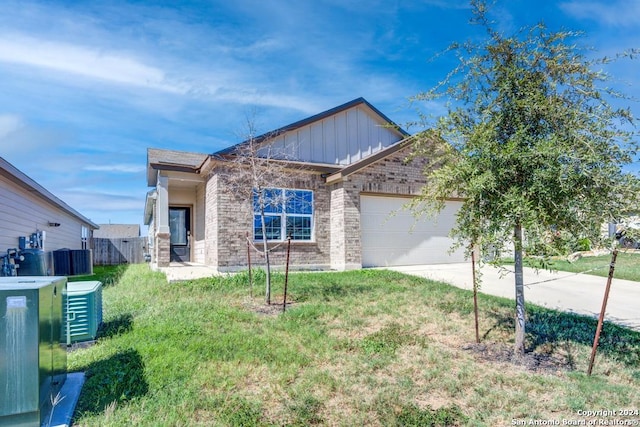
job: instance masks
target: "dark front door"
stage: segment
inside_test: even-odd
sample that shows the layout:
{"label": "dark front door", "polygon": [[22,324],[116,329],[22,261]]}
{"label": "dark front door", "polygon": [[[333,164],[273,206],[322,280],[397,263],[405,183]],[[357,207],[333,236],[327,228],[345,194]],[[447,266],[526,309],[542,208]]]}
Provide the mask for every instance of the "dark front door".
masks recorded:
{"label": "dark front door", "polygon": [[190,239],[191,235],[190,226],[190,208],[186,207],[169,207],[169,213],[170,237],[170,261],[175,262],[190,262]]}

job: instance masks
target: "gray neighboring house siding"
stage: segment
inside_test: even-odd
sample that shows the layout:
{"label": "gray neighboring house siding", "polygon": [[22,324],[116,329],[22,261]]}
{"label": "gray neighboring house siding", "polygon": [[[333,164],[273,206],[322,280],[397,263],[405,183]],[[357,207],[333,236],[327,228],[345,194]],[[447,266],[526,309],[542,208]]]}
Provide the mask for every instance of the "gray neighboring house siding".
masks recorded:
{"label": "gray neighboring house siding", "polygon": [[28,236],[37,231],[45,231],[45,237],[44,250],[49,251],[63,248],[76,249],[83,249],[83,228],[86,234],[85,246],[88,247],[86,241],[92,237],[91,233],[100,227],[78,212],[4,159],[0,157],[0,252],[4,253],[8,249],[18,247],[19,237]]}
{"label": "gray neighboring house siding", "polygon": [[[411,148],[408,142],[411,137],[365,100],[361,98],[274,131],[276,138],[268,140],[275,147],[298,146],[295,160],[310,166],[286,188],[314,191],[313,241],[292,241],[291,264],[298,268],[344,270],[362,268],[360,196],[364,195],[389,196],[410,198],[418,194],[425,182],[423,161],[405,161]],[[148,185],[153,188],[147,195],[144,218],[148,225],[153,265],[160,267],[169,265],[170,239],[167,211],[170,206],[189,207],[191,214],[191,261],[216,267],[221,271],[232,271],[247,267],[245,234],[253,232],[253,215],[250,201],[224,190],[229,184],[229,177],[233,172],[225,163],[224,156],[233,153],[234,146],[210,155],[149,148],[147,166]],[[271,257],[274,265],[284,265],[285,250],[278,250]],[[254,262],[260,264],[264,261],[253,254]]]}

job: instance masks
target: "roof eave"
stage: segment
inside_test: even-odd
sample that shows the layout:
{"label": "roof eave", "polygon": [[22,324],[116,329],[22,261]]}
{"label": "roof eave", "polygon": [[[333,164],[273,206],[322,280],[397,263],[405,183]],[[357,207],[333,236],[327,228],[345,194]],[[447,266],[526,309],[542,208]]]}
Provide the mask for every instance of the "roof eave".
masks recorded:
{"label": "roof eave", "polygon": [[93,229],[99,229],[99,226],[81,214],[59,198],[22,172],[0,156],[0,174],[4,175],[8,177],[17,184],[28,191],[30,191],[54,206],[79,220],[90,228]]}
{"label": "roof eave", "polygon": [[153,217],[153,210],[155,202],[157,196],[157,192],[155,189],[147,192],[145,200],[144,215],[143,221],[144,225],[149,225]]}
{"label": "roof eave", "polygon": [[350,175],[357,172],[370,165],[390,155],[407,147],[411,144],[412,136],[408,136],[408,137],[373,154],[359,161],[346,166],[326,178],[326,183],[331,184],[340,181]]}

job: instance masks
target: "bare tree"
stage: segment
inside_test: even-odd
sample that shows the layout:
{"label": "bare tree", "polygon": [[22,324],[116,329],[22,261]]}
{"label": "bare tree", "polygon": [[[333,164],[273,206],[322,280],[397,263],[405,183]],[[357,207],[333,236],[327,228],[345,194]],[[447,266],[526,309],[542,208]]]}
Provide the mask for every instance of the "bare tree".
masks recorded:
{"label": "bare tree", "polygon": [[[283,222],[282,212],[287,203],[311,203],[306,200],[295,200],[296,192],[287,190],[298,177],[302,177],[302,163],[295,160],[296,144],[285,145],[283,140],[276,140],[281,134],[277,131],[257,136],[255,118],[247,115],[244,141],[217,155],[218,160],[223,160],[222,167],[217,169],[217,173],[226,173],[226,184],[223,190],[240,196],[251,202],[247,204],[252,214],[255,240],[260,242],[262,247],[260,251],[265,260],[266,275],[265,292],[265,302],[271,304],[271,268],[270,253],[280,246],[269,245],[269,241],[278,241],[285,242],[291,227]],[[256,233],[257,227],[256,220],[259,220],[260,234]]]}

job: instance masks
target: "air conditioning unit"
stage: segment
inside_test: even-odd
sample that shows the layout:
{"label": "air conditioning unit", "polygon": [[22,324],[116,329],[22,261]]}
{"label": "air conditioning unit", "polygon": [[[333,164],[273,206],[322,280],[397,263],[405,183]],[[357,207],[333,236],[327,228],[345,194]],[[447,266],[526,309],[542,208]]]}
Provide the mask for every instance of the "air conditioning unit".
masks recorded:
{"label": "air conditioning unit", "polygon": [[92,252],[88,249],[83,250],[63,248],[53,251],[54,274],[63,276],[80,275],[88,275],[93,274]]}
{"label": "air conditioning unit", "polygon": [[102,283],[99,281],[81,281],[77,282],[69,282],[67,286],[66,300],[64,304],[65,331],[67,345],[74,343],[95,340],[98,329],[103,320],[102,313]]}
{"label": "air conditioning unit", "polygon": [[40,426],[51,407],[51,403],[60,390],[66,379],[66,346],[62,337],[63,309],[63,295],[66,291],[67,277],[14,277],[0,277],[0,388],[0,427],[13,426]]}

